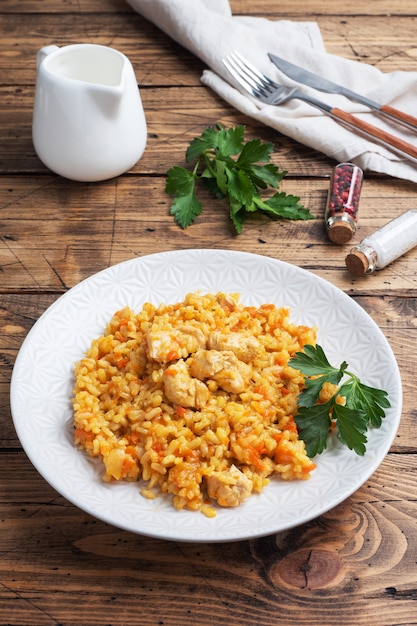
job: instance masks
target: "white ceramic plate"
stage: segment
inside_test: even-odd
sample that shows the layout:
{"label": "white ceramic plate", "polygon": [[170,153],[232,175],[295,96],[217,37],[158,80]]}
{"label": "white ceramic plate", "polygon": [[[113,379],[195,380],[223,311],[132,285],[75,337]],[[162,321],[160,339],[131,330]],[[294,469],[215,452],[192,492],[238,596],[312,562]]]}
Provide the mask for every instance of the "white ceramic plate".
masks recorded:
{"label": "white ceramic plate", "polygon": [[[263,536],[299,525],[329,510],[348,497],[366,481],[385,457],[396,433],[402,410],[402,387],[397,363],[387,340],[369,315],[348,296],[328,282],[300,268],[269,258],[247,253],[218,250],[185,250],[150,255],[113,266],[83,281],[60,298],[41,316],[28,334],[17,357],[11,383],[11,405],[14,424],[23,448],[38,471],[59,493],[86,512],[117,527],[145,535],[178,541],[223,542]],[[367,453],[361,458],[335,441],[317,460],[317,467],[310,480],[289,482],[273,479],[262,494],[253,496],[237,509],[219,509],[216,518],[209,519],[200,513],[175,510],[168,496],[149,501],[140,495],[137,483],[101,483],[102,465],[75,449],[73,441],[71,400],[74,363],[82,357],[92,339],[100,335],[114,312],[126,305],[138,312],[145,301],[160,303],[174,303],[182,300],[186,293],[198,290],[204,293],[240,292],[243,304],[258,306],[266,302],[291,307],[291,319],[298,324],[319,326],[318,339],[332,364],[338,365],[345,359],[366,384],[388,391],[391,404],[381,428],[370,431]]]}

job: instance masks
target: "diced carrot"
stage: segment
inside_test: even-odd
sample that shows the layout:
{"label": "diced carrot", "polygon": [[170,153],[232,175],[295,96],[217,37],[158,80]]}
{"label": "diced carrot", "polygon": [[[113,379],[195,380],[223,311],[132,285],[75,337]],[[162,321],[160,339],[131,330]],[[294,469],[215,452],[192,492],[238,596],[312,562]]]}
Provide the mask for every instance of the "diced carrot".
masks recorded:
{"label": "diced carrot", "polygon": [[163,375],[166,376],[175,376],[179,373],[178,372],[177,370],[173,368],[168,368],[170,369],[165,370]]}
{"label": "diced carrot", "polygon": [[255,393],[260,395],[264,398],[268,397],[268,393],[264,386],[259,384],[260,385],[256,385],[253,390],[254,392]]}
{"label": "diced carrot", "polygon": [[258,451],[252,446],[250,446],[248,451],[249,453],[248,455],[250,463],[255,467],[260,470],[264,470],[264,465],[260,458]]}
{"label": "diced carrot", "polygon": [[316,469],[316,464],[312,462],[311,463],[307,465],[302,468],[302,473],[307,474],[308,474],[315,469]]}
{"label": "diced carrot", "polygon": [[273,439],[278,443],[282,440],[283,436],[284,435],[280,432],[277,432],[273,434]]}
{"label": "diced carrot", "polygon": [[288,360],[286,355],[281,354],[277,354],[274,359],[275,364],[283,366],[284,365],[286,365],[287,361]]}
{"label": "diced carrot", "polygon": [[284,448],[277,447],[276,451],[275,452],[275,459],[278,464],[286,465],[292,463],[294,459],[294,455],[289,451]]}
{"label": "diced carrot", "polygon": [[264,445],[263,442],[259,442],[258,447],[256,447],[252,444],[248,443],[247,439],[242,437],[238,437],[237,443],[241,448],[248,451],[248,459],[250,463],[260,470],[264,470],[264,464],[260,458],[260,454],[266,454],[267,450]]}
{"label": "diced carrot", "polygon": [[130,455],[126,455],[123,460],[121,474],[122,477],[126,477],[128,475],[130,471],[136,464],[134,460]]}
{"label": "diced carrot", "polygon": [[140,433],[132,432],[127,436],[127,438],[130,444],[135,445],[140,441],[141,437]]}
{"label": "diced carrot", "polygon": [[297,432],[298,430],[295,420],[291,417],[290,417],[285,427],[285,429],[291,432]]}
{"label": "diced carrot", "polygon": [[198,450],[194,450],[190,448],[187,449],[182,451],[182,456],[188,460],[188,462],[192,463],[193,462],[198,463],[200,460],[200,454]]}
{"label": "diced carrot", "polygon": [[86,431],[85,429],[81,428],[76,428],[74,433],[75,439],[81,443],[83,443],[90,442],[94,440],[94,433],[91,431]]}

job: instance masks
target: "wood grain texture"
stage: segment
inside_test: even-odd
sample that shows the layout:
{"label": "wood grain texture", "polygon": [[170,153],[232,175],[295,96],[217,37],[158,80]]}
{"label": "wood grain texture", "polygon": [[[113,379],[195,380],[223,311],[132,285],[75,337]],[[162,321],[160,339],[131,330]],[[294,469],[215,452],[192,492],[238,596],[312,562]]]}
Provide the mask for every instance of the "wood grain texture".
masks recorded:
{"label": "wood grain texture", "polygon": [[[330,243],[324,229],[324,212],[333,160],[243,116],[199,82],[205,65],[136,13],[124,0],[2,0],[0,4],[0,581],[0,625],[23,626],[192,626],[302,626],[411,626],[416,623],[417,577],[417,454],[415,384],[417,377],[417,255],[415,249],[375,275],[354,279],[345,269],[344,258],[350,247]],[[34,323],[54,301],[83,279],[118,262],[160,251],[204,247],[254,252],[293,263],[323,277],[350,295],[376,322],[389,341],[399,365],[403,381],[404,403],[401,422],[389,454],[371,478],[352,496],[327,513],[303,525],[262,539],[215,545],[160,541],[119,530],[81,511],[57,493],[32,467],[15,434],[9,403],[10,379],[19,349]],[[140,87],[148,124],[148,144],[143,158],[129,173],[116,179],[95,184],[73,183],[52,174],[38,160],[31,142],[31,122],[36,75],[35,58],[38,48],[51,43],[65,44],[86,41],[119,47],[132,61]],[[171,199],[165,192],[165,173],[174,164],[183,164],[188,141],[218,121],[227,127],[245,123],[248,137],[274,142],[274,162],[287,173],[281,189],[298,196],[315,218],[305,223],[253,218],[247,222],[241,235],[235,235],[224,205],[203,193],[204,212],[191,227],[182,231],[169,213]],[[383,71],[416,70],[417,5],[411,0],[359,2],[312,0],[279,3],[274,0],[231,0],[232,13],[273,19],[312,20],[319,24],[328,52],[376,66]],[[409,208],[416,207],[416,184],[367,173],[363,187],[356,242]]]}
{"label": "wood grain texture", "polygon": [[[342,247],[329,242],[324,230],[324,213],[331,169],[326,176],[314,178],[292,176],[284,179],[280,189],[298,196],[316,218],[307,222],[273,221],[264,217],[250,219],[238,237],[234,231],[223,202],[211,199],[205,191],[199,193],[204,206],[203,213],[190,228],[181,230],[169,214],[171,199],[165,192],[165,176],[128,176],[92,185],[73,183],[58,177],[27,177],[23,179],[6,176],[0,183],[0,200],[2,211],[0,254],[2,285],[6,289],[47,290],[63,291],[100,269],[121,261],[157,251],[208,247],[233,249],[254,252],[300,265],[331,281],[346,292],[360,293],[417,295],[417,285],[412,251],[384,270],[373,275],[354,279],[345,267],[345,257],[352,245],[410,207],[414,201],[414,186],[407,182],[370,179],[364,185],[361,199],[360,228],[350,244]],[[171,164],[167,158],[161,156],[160,167],[166,171]],[[280,151],[278,165],[283,168]],[[179,163],[183,163],[183,155],[178,155]],[[147,155],[142,161],[149,162]]]}
{"label": "wood grain texture", "polygon": [[[8,71],[6,85],[34,85],[36,78],[35,57],[38,49],[52,43],[60,45],[82,42],[91,42],[111,46],[119,49],[128,56],[134,66],[139,84],[143,88],[154,85],[159,86],[198,85],[203,64],[155,26],[136,13],[123,12],[109,13],[103,10],[92,18],[85,10],[67,14],[64,19],[60,13],[47,14],[47,22],[43,12],[26,15],[23,29],[21,13],[6,13],[2,15],[3,37],[0,43],[0,70]],[[404,15],[376,16],[370,20],[358,15],[342,16],[336,12],[327,15],[317,12],[315,19],[305,15],[304,20],[318,22],[327,51],[346,58],[365,62],[384,71],[415,70],[416,51],[415,40],[415,18],[408,13]],[[274,19],[289,19],[297,17],[289,13],[282,15],[275,13]],[[275,0],[270,0],[271,4],[276,5]]]}
{"label": "wood grain texture", "polygon": [[[394,4],[388,0],[373,0],[366,8],[366,14],[362,0],[351,0],[348,6],[336,3],[329,3],[325,0],[306,0],[301,3],[286,3],[277,6],[276,0],[257,0],[255,4],[252,0],[231,0],[229,4],[234,15],[272,16],[281,19],[285,16],[298,16],[302,19],[324,15],[328,16],[337,15],[345,16],[350,15],[384,16],[389,17],[397,15],[415,16],[415,5],[413,0],[403,0]],[[81,13],[85,14],[122,13],[132,14],[134,10],[123,0],[84,0],[80,11],[80,0],[43,0],[41,4],[35,0],[21,0],[18,4],[12,0],[2,0],[2,12],[22,14],[31,13],[64,14]]]}

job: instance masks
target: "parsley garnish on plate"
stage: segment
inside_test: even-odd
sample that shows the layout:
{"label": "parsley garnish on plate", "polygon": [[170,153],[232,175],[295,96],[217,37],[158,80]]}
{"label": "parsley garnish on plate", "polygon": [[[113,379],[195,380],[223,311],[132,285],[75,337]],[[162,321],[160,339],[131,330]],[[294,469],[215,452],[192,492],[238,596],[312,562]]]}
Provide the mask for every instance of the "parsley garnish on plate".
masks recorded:
{"label": "parsley garnish on plate", "polygon": [[227,200],[231,219],[237,232],[241,232],[244,221],[250,213],[263,212],[274,218],[283,218],[293,220],[306,220],[314,218],[311,212],[299,203],[300,198],[283,192],[278,192],[263,201],[259,191],[277,187],[288,171],[280,171],[278,167],[270,162],[273,149],[273,143],[263,143],[258,139],[244,141],[244,125],[226,130],[218,124],[217,128],[207,128],[201,136],[192,140],[186,152],[186,163],[195,162],[192,171],[176,165],[167,171],[166,192],[175,197],[170,211],[179,225],[184,229],[191,225],[202,212],[203,208],[197,197],[196,190],[198,181],[204,182],[215,198]]}
{"label": "parsley garnish on plate", "polygon": [[[367,438],[365,434],[369,426],[380,427],[385,414],[385,409],[390,407],[387,392],[366,385],[354,374],[347,370],[348,365],[344,360],[338,369],[330,364],[321,346],[306,345],[303,352],[297,352],[287,364],[305,374],[305,387],[298,397],[298,412],[295,416],[300,438],[304,440],[308,456],[312,458],[326,449],[328,436],[333,424],[336,428],[339,439],[350,449],[362,456],[366,453]],[[321,390],[325,382],[336,385],[337,389],[332,397],[324,403],[318,403]],[[339,383],[346,375],[348,377],[340,386]],[[338,402],[342,398],[346,399],[343,405]]]}

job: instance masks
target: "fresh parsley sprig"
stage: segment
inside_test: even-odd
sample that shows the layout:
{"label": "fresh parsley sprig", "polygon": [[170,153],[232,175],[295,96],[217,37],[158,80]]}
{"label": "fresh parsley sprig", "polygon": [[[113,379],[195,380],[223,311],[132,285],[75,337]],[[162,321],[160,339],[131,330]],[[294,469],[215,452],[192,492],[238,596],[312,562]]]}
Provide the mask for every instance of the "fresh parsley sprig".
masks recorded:
{"label": "fresh parsley sprig", "polygon": [[[321,346],[306,345],[303,352],[297,352],[287,364],[305,374],[305,387],[298,397],[298,412],[295,416],[300,438],[304,440],[308,456],[312,458],[326,449],[328,437],[333,423],[336,428],[338,437],[348,448],[363,456],[366,451],[367,438],[365,433],[370,425],[376,428],[380,427],[385,414],[385,409],[390,407],[387,392],[366,385],[354,374],[347,370],[348,365],[344,360],[338,369],[330,364]],[[337,389],[332,397],[324,403],[318,403],[321,390],[325,382],[336,385]],[[341,404],[336,401],[339,396],[345,399],[345,403]],[[339,385],[344,376],[349,377]]]}
{"label": "fresh parsley sprig", "polygon": [[202,212],[203,206],[197,197],[196,188],[198,181],[203,181],[216,198],[227,200],[231,219],[237,232],[241,232],[245,220],[249,214],[262,210],[272,218],[283,218],[293,220],[306,220],[314,218],[311,212],[298,202],[301,198],[278,191],[268,199],[263,200],[259,191],[271,188],[278,189],[280,183],[288,171],[280,171],[278,167],[270,162],[273,149],[273,143],[263,143],[258,139],[244,141],[245,127],[241,125],[227,130],[219,125],[215,128],[208,128],[198,137],[191,141],[186,152],[186,163],[196,162],[191,170],[176,165],[167,171],[166,192],[175,197],[170,211],[179,225],[184,229],[191,225]]}

